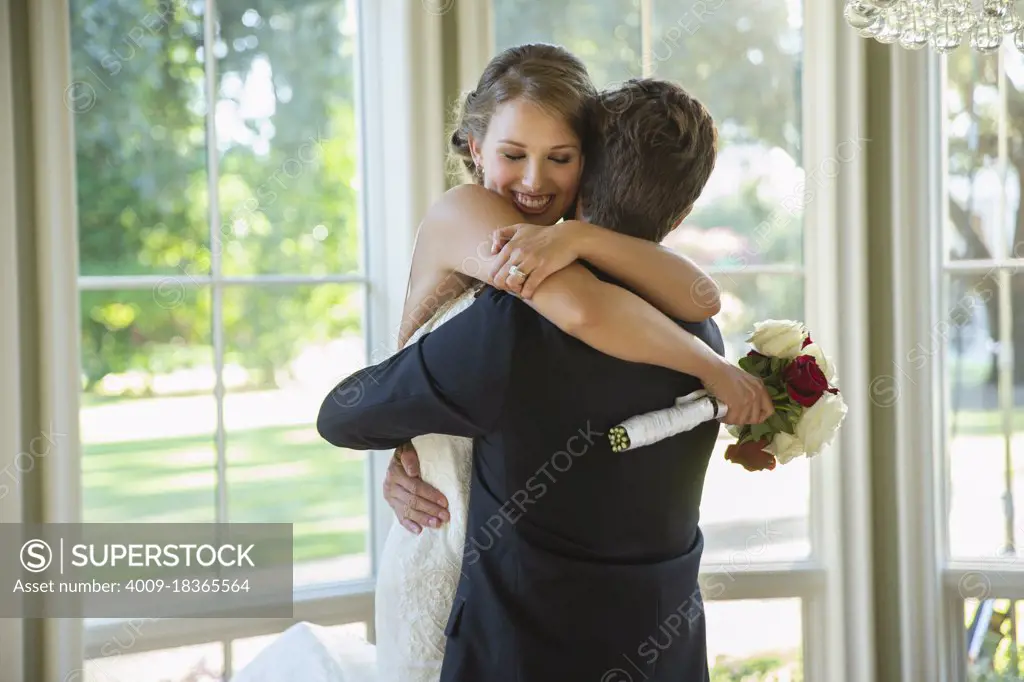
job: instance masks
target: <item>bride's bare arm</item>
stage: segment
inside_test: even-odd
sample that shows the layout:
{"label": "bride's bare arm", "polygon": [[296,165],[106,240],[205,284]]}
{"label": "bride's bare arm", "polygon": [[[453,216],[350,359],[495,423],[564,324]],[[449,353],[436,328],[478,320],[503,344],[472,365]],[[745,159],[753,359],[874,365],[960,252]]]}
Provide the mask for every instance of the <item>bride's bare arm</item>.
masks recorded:
{"label": "bride's bare arm", "polygon": [[[602,281],[580,264],[572,264],[551,275],[542,282],[528,304],[561,329],[602,352],[622,359],[665,367],[703,378],[721,370],[724,360],[701,342],[643,299],[622,288]],[[485,278],[496,256],[491,254],[492,232],[498,227],[522,222],[522,215],[504,199],[479,186],[464,185],[448,191],[429,211],[419,229],[403,329],[416,329],[436,308],[465,289],[473,278]]]}
{"label": "bride's bare arm", "polygon": [[525,281],[512,281],[513,290],[527,299],[532,297],[538,285],[553,272],[578,259],[586,261],[614,277],[667,315],[690,322],[704,321],[718,313],[721,306],[720,291],[715,281],[693,261],[649,240],[631,236],[585,222],[571,220],[546,228],[525,224],[507,226],[494,233],[494,249],[500,248],[499,260],[492,268],[491,274],[499,281],[508,276],[508,270],[513,260],[529,275]]}
{"label": "bride's bare arm", "polygon": [[664,313],[682,320],[697,322],[716,315],[720,310],[720,291],[713,279],[692,260],[654,242],[616,232],[600,226],[567,220],[566,226],[577,229],[580,235],[580,257],[620,280]]}

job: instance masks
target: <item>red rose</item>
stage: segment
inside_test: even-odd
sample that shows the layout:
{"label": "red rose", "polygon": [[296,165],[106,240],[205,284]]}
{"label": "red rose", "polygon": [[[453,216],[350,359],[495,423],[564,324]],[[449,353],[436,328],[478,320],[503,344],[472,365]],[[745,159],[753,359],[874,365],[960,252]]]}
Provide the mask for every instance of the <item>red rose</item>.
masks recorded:
{"label": "red rose", "polygon": [[809,334],[804,341],[801,348],[805,348],[812,343],[813,343],[811,338]]}
{"label": "red rose", "polygon": [[802,355],[793,359],[783,371],[783,378],[786,384],[788,394],[797,403],[805,407],[813,406],[824,392],[829,389],[828,381],[812,356]]}
{"label": "red rose", "polygon": [[772,454],[764,450],[770,442],[766,438],[762,440],[731,444],[726,448],[725,459],[741,465],[748,471],[773,470],[776,466],[776,459]]}

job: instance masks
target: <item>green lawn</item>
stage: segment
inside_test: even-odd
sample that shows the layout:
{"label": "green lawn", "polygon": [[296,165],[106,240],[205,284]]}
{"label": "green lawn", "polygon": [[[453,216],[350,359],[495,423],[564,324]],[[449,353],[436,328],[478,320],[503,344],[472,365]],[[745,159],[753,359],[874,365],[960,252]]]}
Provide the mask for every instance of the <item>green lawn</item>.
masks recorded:
{"label": "green lawn", "polygon": [[[946,418],[947,424],[950,429],[956,428],[956,435],[1002,435],[1002,423],[1003,415],[996,406],[989,411],[975,410],[964,410],[948,414]],[[1012,416],[1013,431],[1017,433],[1024,432],[1024,405],[1019,408],[1015,409]]]}
{"label": "green lawn", "polygon": [[[340,450],[322,442],[312,426],[283,426],[229,433],[227,444],[229,522],[294,522],[294,560],[300,562],[363,553],[366,547],[366,516],[365,461],[363,453]],[[83,462],[84,520],[90,522],[213,522],[216,517],[216,471],[213,438],[201,436],[85,446]]]}

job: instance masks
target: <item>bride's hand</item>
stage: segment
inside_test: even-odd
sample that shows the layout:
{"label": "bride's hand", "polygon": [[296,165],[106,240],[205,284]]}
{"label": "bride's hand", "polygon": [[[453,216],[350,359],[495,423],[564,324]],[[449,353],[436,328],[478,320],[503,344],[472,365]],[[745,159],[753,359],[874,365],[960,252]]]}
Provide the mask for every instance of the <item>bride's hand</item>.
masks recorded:
{"label": "bride's hand", "polygon": [[[489,272],[489,283],[498,288],[515,294],[527,299],[531,298],[537,287],[550,275],[573,263],[579,256],[579,225],[574,220],[550,226],[540,226],[529,224],[519,224],[497,229],[492,235],[491,254],[498,254]],[[514,264],[526,276],[510,274],[510,269]]]}
{"label": "bride's hand", "polygon": [[383,491],[384,497],[393,510],[402,526],[414,533],[420,533],[425,526],[438,528],[450,519],[450,515],[446,508],[448,503],[443,494],[420,478],[419,460],[417,452],[410,442],[397,448],[390,462],[384,482]]}
{"label": "bride's hand", "polygon": [[761,423],[769,418],[774,412],[774,405],[762,380],[728,361],[723,360],[716,364],[707,375],[701,378],[707,390],[726,405],[728,409],[726,414],[721,420],[724,424],[740,425]]}

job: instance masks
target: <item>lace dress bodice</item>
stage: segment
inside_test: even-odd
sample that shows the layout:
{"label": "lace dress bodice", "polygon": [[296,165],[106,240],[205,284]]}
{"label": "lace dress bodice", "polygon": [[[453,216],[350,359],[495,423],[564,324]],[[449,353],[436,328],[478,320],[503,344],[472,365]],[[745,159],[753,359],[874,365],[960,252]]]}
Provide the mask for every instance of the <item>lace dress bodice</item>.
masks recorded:
{"label": "lace dress bodice", "polygon": [[[449,502],[450,521],[440,529],[427,528],[419,535],[411,533],[397,523],[392,524],[383,550],[377,584],[375,614],[377,638],[377,654],[380,682],[435,682],[439,679],[446,639],[444,632],[461,572],[472,461],[472,439],[446,435],[430,434],[414,438],[412,443],[419,456],[422,479],[442,492]],[[474,301],[477,288],[472,288],[446,304],[411,337],[409,345],[469,307]]]}

